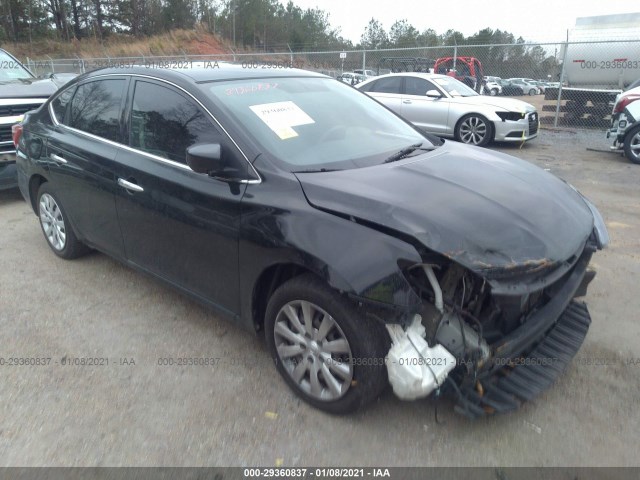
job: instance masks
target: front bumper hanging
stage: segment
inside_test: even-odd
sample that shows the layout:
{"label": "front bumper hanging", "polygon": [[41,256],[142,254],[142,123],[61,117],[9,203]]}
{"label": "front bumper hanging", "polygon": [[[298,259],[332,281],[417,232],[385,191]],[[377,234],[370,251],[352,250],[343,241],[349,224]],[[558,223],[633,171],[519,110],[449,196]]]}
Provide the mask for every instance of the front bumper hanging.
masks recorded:
{"label": "front bumper hanging", "polygon": [[455,408],[457,412],[472,418],[498,413],[504,413],[518,409],[523,402],[531,400],[550,387],[553,383],[565,370],[580,348],[586,336],[591,320],[586,304],[572,301],[564,311],[558,320],[536,347],[524,357],[512,359],[502,368],[493,372],[491,376],[462,388]]}

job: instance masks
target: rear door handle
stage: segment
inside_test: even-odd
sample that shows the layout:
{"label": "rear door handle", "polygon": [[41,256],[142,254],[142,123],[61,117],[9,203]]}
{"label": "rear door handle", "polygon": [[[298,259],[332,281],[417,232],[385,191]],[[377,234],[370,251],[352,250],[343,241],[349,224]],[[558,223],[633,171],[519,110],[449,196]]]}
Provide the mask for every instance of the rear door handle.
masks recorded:
{"label": "rear door handle", "polygon": [[68,163],[67,160],[57,154],[51,153],[50,155],[50,159],[59,164],[66,164]]}
{"label": "rear door handle", "polygon": [[411,104],[412,102],[411,100],[407,99],[406,99],[402,101],[402,103],[407,104]]}
{"label": "rear door handle", "polygon": [[121,178],[118,178],[117,182],[119,186],[120,186],[131,192],[142,192],[144,191],[143,187],[140,186],[134,183],[128,181]]}

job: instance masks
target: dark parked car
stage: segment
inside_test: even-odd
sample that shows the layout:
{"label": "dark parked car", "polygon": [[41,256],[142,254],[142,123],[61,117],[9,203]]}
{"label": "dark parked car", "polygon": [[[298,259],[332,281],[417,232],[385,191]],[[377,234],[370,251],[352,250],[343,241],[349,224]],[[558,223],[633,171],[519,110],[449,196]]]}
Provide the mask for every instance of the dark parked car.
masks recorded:
{"label": "dark parked car", "polygon": [[71,78],[67,77],[63,80],[55,76],[38,79],[14,57],[0,48],[0,190],[17,187],[17,181],[15,163],[15,150],[12,138],[12,126],[21,121],[23,116],[27,111],[39,108],[41,104],[63,84]]}
{"label": "dark parked car", "polygon": [[98,70],[81,76],[49,100],[44,108],[28,114],[17,132],[19,188],[38,217],[46,240],[55,254],[68,260],[94,248],[164,281],[265,337],[276,367],[290,387],[307,402],[329,412],[348,412],[375,398],[390,381],[400,398],[418,398],[439,390],[456,396],[459,409],[470,417],[511,410],[548,388],[580,348],[591,321],[586,306],[573,298],[584,295],[593,274],[586,268],[594,251],[608,244],[607,230],[597,209],[571,186],[531,164],[506,155],[447,141],[432,143],[419,131],[371,98],[331,78],[310,72],[249,70],[225,64],[219,69],[164,70],[143,68]]}
{"label": "dark parked car", "polygon": [[523,86],[509,81],[503,80],[498,81],[502,88],[502,95],[509,96],[520,96],[524,95],[524,91]]}

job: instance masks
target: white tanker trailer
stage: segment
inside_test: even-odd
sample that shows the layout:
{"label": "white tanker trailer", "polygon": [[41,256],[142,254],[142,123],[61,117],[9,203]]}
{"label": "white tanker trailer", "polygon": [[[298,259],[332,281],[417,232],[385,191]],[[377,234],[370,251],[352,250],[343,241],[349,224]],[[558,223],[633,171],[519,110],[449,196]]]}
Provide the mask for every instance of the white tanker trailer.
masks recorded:
{"label": "white tanker trailer", "polygon": [[[562,109],[565,113],[565,118],[579,118],[586,114],[591,114],[604,119],[611,111],[610,102],[614,101],[616,96],[630,84],[640,78],[640,13],[631,13],[577,18],[575,28],[569,31],[568,42],[561,47],[560,56],[564,61],[561,77],[563,84],[561,95],[562,100],[568,100]],[[556,100],[559,88],[547,88],[545,92],[545,100]]]}

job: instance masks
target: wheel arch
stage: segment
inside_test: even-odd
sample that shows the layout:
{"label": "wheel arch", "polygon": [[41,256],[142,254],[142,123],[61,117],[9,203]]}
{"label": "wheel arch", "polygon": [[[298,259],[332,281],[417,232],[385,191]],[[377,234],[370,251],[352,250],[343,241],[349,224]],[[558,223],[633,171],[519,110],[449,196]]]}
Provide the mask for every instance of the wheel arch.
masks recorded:
{"label": "wheel arch", "polygon": [[33,211],[36,215],[38,214],[37,203],[37,194],[40,186],[48,181],[45,177],[39,174],[35,174],[30,177],[28,186],[29,198],[31,206]]}
{"label": "wheel arch", "polygon": [[267,305],[272,295],[280,286],[294,277],[308,273],[313,274],[319,277],[317,273],[305,266],[291,262],[284,262],[272,265],[264,269],[258,277],[253,287],[251,307],[251,314],[256,331],[260,331],[263,329]]}

